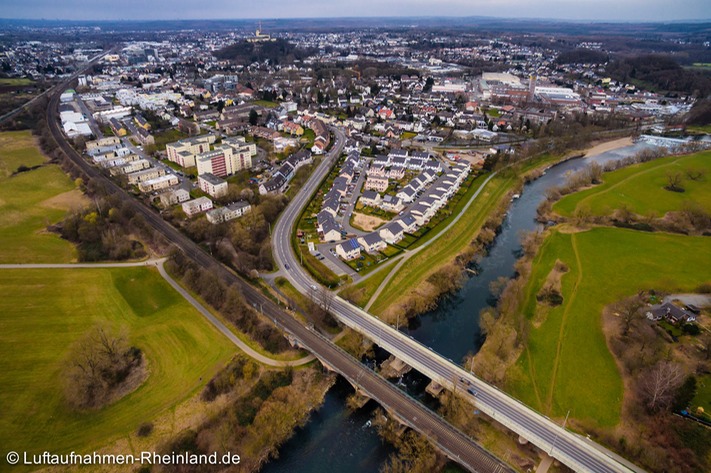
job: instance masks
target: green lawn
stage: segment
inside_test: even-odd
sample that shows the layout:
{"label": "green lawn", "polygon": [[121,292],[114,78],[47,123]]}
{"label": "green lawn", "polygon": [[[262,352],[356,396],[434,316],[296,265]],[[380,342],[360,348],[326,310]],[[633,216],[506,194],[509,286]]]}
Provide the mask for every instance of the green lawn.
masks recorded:
{"label": "green lawn", "polygon": [[[686,202],[693,201],[701,205],[707,212],[711,212],[711,152],[708,151],[685,156],[664,158],[624,168],[603,175],[603,184],[566,196],[554,205],[553,210],[564,216],[570,216],[579,208],[586,208],[594,215],[609,215],[624,205],[634,213],[647,216],[654,215],[662,217],[667,212],[682,209]],[[663,189],[668,183],[668,173],[679,173],[683,176],[681,184],[685,192],[673,192]],[[705,174],[701,179],[694,181],[685,174],[690,170],[699,170]]]}
{"label": "green lawn", "polygon": [[[68,262],[76,259],[76,252],[72,244],[62,239],[57,235],[46,231],[47,226],[61,221],[67,211],[83,204],[84,200],[72,181],[57,165],[43,164],[47,161],[34,145],[34,139],[29,132],[9,132],[0,134],[0,263],[61,262]],[[30,167],[43,165],[37,169],[12,175],[20,165]]]}
{"label": "green lawn", "polygon": [[0,86],[23,86],[30,85],[34,84],[34,80],[27,78],[0,78]]}
{"label": "green lawn", "polygon": [[706,418],[711,420],[711,375],[706,375],[697,377],[697,389],[696,394],[691,403],[692,410],[692,414],[696,415],[696,407],[702,407]]}
{"label": "green lawn", "polygon": [[189,135],[177,129],[169,129],[159,133],[155,133],[154,136],[156,149],[160,150],[164,150],[166,145],[180,140],[189,137]]}
{"label": "green lawn", "polygon": [[254,105],[261,106],[267,108],[275,108],[280,105],[279,104],[279,103],[271,101],[261,100],[257,100],[253,102]]}
{"label": "green lawn", "polygon": [[698,125],[688,126],[687,129],[688,132],[693,132],[705,134],[711,134],[711,124],[707,124],[709,125]]}
{"label": "green lawn", "polygon": [[[152,269],[144,268],[101,269],[8,270],[0,272],[0,282],[4,295],[0,302],[0,356],[4,362],[0,374],[0,404],[3,408],[0,417],[0,442],[6,450],[67,452],[73,450],[85,452],[101,447],[134,431],[141,423],[152,420],[196,393],[235,352],[234,346],[210,325]],[[148,362],[149,377],[137,390],[112,405],[91,413],[80,413],[67,409],[61,394],[61,374],[71,344],[100,321],[120,329],[126,329],[131,343],[141,349]]]}
{"label": "green lawn", "polygon": [[537,307],[536,296],[558,258],[570,268],[562,277],[563,304],[549,310],[539,327],[531,327],[527,349],[507,374],[508,390],[519,399],[548,415],[562,417],[570,408],[572,417],[602,426],[614,426],[619,420],[623,388],[619,372],[607,347],[601,326],[601,314],[604,306],[645,289],[654,289],[672,292],[690,290],[702,282],[711,280],[711,249],[707,238],[643,232],[611,228],[597,228],[582,233],[566,234],[555,231],[547,238],[535,259],[522,310],[527,317],[533,318]]}
{"label": "green lawn", "polygon": [[380,268],[366,279],[353,286],[356,288],[363,289],[362,297],[359,297],[357,301],[353,301],[361,307],[365,307],[372,296],[387,276],[394,268],[397,264],[397,260],[389,262],[387,267],[382,267]]}

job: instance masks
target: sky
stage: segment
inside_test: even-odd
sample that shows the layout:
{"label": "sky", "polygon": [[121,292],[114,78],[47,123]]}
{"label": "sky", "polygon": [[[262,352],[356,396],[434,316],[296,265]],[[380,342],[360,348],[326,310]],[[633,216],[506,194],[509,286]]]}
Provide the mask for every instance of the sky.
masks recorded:
{"label": "sky", "polygon": [[532,18],[586,20],[640,21],[666,21],[711,19],[711,0],[420,0],[203,0],[0,0],[0,18],[89,20],[192,19],[243,19],[342,17],[404,16],[485,16],[507,18]]}

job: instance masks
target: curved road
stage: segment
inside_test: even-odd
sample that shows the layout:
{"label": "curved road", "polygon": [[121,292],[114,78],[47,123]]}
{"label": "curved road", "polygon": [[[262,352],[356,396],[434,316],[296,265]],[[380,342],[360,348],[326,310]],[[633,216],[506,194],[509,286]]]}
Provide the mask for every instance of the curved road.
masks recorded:
{"label": "curved road", "polygon": [[[84,177],[103,185],[106,193],[117,196],[131,205],[134,212],[142,216],[150,226],[168,242],[177,248],[198,265],[212,272],[226,283],[238,285],[247,303],[258,305],[265,316],[270,318],[280,329],[290,334],[331,369],[339,373],[366,395],[374,399],[410,427],[424,434],[448,456],[469,470],[484,473],[494,473],[514,471],[441,418],[365,366],[320,334],[303,325],[257,289],[218,262],[195,243],[167,222],[153,209],[148,207],[132,197],[128,193],[90,164],[69,145],[61,130],[57,114],[60,93],[55,93],[51,98],[46,114],[51,133],[58,146]],[[337,131],[337,147],[342,148],[344,139],[343,134]],[[73,80],[67,80],[57,90],[70,85]]]}
{"label": "curved road", "polygon": [[[387,351],[438,383],[451,389],[472,389],[466,395],[480,410],[574,470],[604,473],[642,471],[629,462],[591,441],[567,430],[510,396],[476,377],[451,360],[447,359],[363,310],[335,295],[330,305],[332,311],[343,324],[365,335]],[[284,273],[295,288],[306,295],[317,284],[300,264],[291,245],[291,236],[299,216],[340,154],[343,143],[343,134],[340,130],[333,128],[336,138],[334,147],[282,214],[275,226],[273,234],[273,244],[274,256],[280,268],[291,268]]]}

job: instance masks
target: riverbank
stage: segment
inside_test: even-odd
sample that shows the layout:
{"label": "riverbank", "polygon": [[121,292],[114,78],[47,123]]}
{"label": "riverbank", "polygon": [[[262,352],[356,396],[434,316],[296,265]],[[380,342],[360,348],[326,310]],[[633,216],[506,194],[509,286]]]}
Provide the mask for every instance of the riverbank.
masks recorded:
{"label": "riverbank", "polygon": [[609,141],[594,142],[587,148],[582,151],[584,155],[590,157],[616,150],[624,147],[631,146],[635,143],[631,137],[626,137]]}
{"label": "riverbank", "polygon": [[[603,308],[635,294],[693,288],[711,277],[706,268],[694,262],[709,260],[705,237],[634,231],[626,229],[584,225],[580,228],[555,226],[547,230],[541,242],[526,251],[524,257],[516,262],[517,278],[510,281],[497,306],[498,313],[482,317],[482,327],[488,331],[486,340],[472,362],[477,375],[500,386],[515,397],[552,418],[562,419],[569,416],[568,422],[575,431],[583,432],[645,466],[658,465],[652,454],[641,452],[666,451],[671,444],[662,437],[670,432],[656,433],[643,437],[653,448],[640,448],[639,431],[651,432],[651,428],[631,421],[630,415],[640,416],[642,404],[639,398],[639,388],[630,390],[612,356],[601,327]],[[621,196],[643,206],[637,212],[649,211],[646,206],[663,205],[663,199],[646,196],[651,190],[676,198],[677,194],[662,190],[665,180],[663,175],[652,185],[631,185],[612,195],[603,194],[604,185],[568,195],[567,199],[578,200],[579,196],[605,195],[605,213],[613,213],[626,202],[611,197]],[[678,342],[654,351],[649,340],[640,344],[646,351],[634,350],[634,367],[652,369],[654,353],[669,353]],[[602,181],[621,175],[631,180],[652,175],[641,171],[664,165],[665,159],[607,173]],[[660,412],[654,425],[666,424],[670,413]],[[616,346],[628,347],[630,338],[620,337]],[[675,424],[672,431],[689,430],[686,424]],[[631,408],[623,409],[623,400],[632,397]],[[687,196],[698,200],[702,194],[690,191]],[[589,389],[588,379],[595,379],[596,390]],[[651,340],[657,342],[662,334],[652,334]],[[621,315],[614,314],[615,328]],[[646,326],[641,316],[639,323],[642,328]],[[616,150],[607,144],[607,152]]]}
{"label": "riverbank", "polygon": [[617,139],[595,143],[581,150],[574,150],[562,156],[552,156],[546,155],[513,165],[514,169],[504,169],[486,184],[464,217],[435,243],[415,257],[401,263],[382,283],[382,287],[374,291],[374,299],[368,305],[371,311],[385,320],[394,323],[398,313],[412,317],[431,310],[436,307],[442,296],[458,289],[463,281],[463,273],[470,262],[485,253],[486,247],[495,237],[498,228],[507,210],[513,194],[519,192],[525,183],[540,177],[544,171],[555,165],[583,155],[595,155],[632,145],[631,138]]}

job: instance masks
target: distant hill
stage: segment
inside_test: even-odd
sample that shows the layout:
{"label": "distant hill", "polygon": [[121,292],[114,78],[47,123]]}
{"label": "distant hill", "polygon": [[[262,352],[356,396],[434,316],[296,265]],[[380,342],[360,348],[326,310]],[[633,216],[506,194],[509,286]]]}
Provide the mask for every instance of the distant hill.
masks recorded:
{"label": "distant hill", "polygon": [[657,91],[674,92],[686,95],[691,95],[702,98],[708,96],[711,92],[711,73],[704,71],[686,69],[679,65],[672,57],[666,55],[652,54],[617,59],[609,63],[607,67],[607,73],[618,81],[629,82],[640,81]]}
{"label": "distant hill", "polygon": [[282,39],[277,39],[272,42],[251,43],[244,41],[228,46],[213,53],[218,59],[226,60],[230,60],[241,63],[246,63],[259,62],[268,60],[273,64],[278,64],[291,63],[296,59],[301,60],[315,53],[315,49],[304,49],[298,48],[286,40]]}
{"label": "distant hill", "polygon": [[582,48],[564,52],[562,52],[556,59],[557,64],[605,64],[608,60],[608,55],[604,52],[588,49]]}

